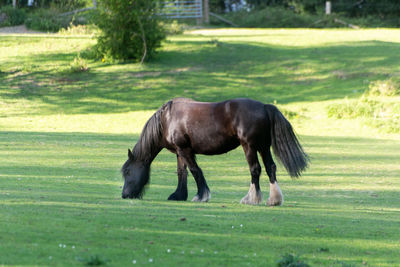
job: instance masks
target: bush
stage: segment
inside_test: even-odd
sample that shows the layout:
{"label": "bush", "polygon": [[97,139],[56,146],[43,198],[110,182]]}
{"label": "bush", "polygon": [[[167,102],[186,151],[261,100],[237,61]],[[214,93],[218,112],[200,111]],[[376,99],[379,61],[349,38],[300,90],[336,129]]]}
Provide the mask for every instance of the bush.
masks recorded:
{"label": "bush", "polygon": [[171,21],[167,21],[161,22],[161,24],[164,29],[166,34],[171,35],[175,35],[182,34],[187,26],[178,22],[177,20],[173,20]]}
{"label": "bush", "polygon": [[67,17],[59,17],[59,11],[54,9],[38,9],[29,15],[25,22],[26,26],[31,29],[40,31],[51,32],[57,32],[62,28],[66,28],[69,24],[70,19]]}
{"label": "bush", "polygon": [[[260,27],[277,28],[284,27],[293,27],[297,28],[301,27],[309,27],[316,20],[315,16],[305,15],[301,15],[296,13],[291,10],[280,7],[269,7],[262,9],[255,9],[250,11],[242,10],[235,12],[228,13],[225,17],[241,27],[249,27],[247,28]],[[214,24],[221,24],[221,21],[213,21]]]}
{"label": "bush", "polygon": [[93,1],[89,0],[36,0],[35,3],[38,7],[45,8],[55,8],[64,12],[65,11],[70,11],[76,9],[82,8],[86,6],[91,6]]}
{"label": "bush", "polygon": [[157,0],[102,0],[99,6],[100,13],[97,23],[102,32],[98,39],[96,47],[98,55],[102,58],[108,58],[116,60],[129,60],[141,61],[149,59],[155,55],[156,49],[161,46],[161,42],[165,37],[164,30],[155,14]]}
{"label": "bush", "polygon": [[399,95],[400,93],[400,79],[397,79],[392,77],[392,78],[385,80],[380,80],[372,82],[369,85],[368,95],[371,96],[390,96]]}
{"label": "bush", "polygon": [[73,61],[70,65],[70,69],[72,73],[85,72],[89,70],[87,63],[78,53],[77,57],[75,57]]}
{"label": "bush", "polygon": [[361,117],[374,117],[377,112],[382,109],[382,104],[375,100],[365,97],[360,98],[362,99],[350,101],[347,99],[345,99],[344,103],[335,104],[329,105],[327,109],[327,113],[328,117],[334,117],[332,118],[342,119],[344,118],[349,119]]}
{"label": "bush", "polygon": [[59,34],[68,36],[69,35],[90,35],[95,36],[97,33],[98,35],[99,30],[96,26],[92,24],[84,25],[75,25],[72,21],[69,26],[65,29],[65,28],[60,29]]}
{"label": "bush", "polygon": [[0,17],[4,17],[4,21],[0,21],[0,25],[3,26],[12,26],[24,24],[26,17],[26,13],[24,9],[14,8],[11,6],[4,6],[4,7],[0,9]]}
{"label": "bush", "polygon": [[370,82],[370,88],[365,92],[361,98],[350,101],[346,99],[343,103],[333,104],[327,107],[327,116],[339,119],[351,119],[360,118],[368,125],[372,127],[377,128],[382,131],[390,133],[400,133],[400,103],[398,102],[396,94],[399,94],[399,83],[395,86],[395,79],[393,78],[383,81]]}

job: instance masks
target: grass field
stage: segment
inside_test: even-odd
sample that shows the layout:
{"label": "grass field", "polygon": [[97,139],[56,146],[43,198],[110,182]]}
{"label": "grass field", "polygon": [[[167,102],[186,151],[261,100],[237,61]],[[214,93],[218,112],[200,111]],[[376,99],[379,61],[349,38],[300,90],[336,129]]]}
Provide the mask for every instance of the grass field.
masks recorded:
{"label": "grass field", "polygon": [[[79,52],[94,44],[95,40],[85,36],[36,36],[0,35],[0,266],[68,266],[90,264],[105,264],[111,266],[144,265],[169,266],[272,266],[287,253],[295,254],[312,266],[400,266],[400,163],[400,136],[368,127],[362,119],[338,120],[327,117],[326,106],[357,98],[367,89],[370,82],[400,73],[400,30],[272,30],[218,29],[192,31],[168,38],[155,61],[145,65],[133,64],[110,65],[106,63],[87,61],[89,72],[71,72],[71,64]],[[122,200],[120,168],[127,158],[127,149],[134,145],[145,122],[158,107],[171,98],[179,96],[205,101],[215,101],[238,97],[249,97],[268,103],[274,103],[291,114],[290,119],[312,161],[311,166],[299,180],[290,179],[282,166],[278,166],[278,179],[285,198],[284,206],[278,207],[240,205],[239,201],[247,193],[250,177],[247,164],[241,148],[224,155],[211,157],[198,156],[213,196],[209,203],[171,202],[166,200],[177,184],[175,156],[163,150],[153,163],[151,183],[143,200]],[[267,175],[263,172],[262,181],[265,203],[268,191]],[[194,181],[189,176],[189,200],[196,192]]]}

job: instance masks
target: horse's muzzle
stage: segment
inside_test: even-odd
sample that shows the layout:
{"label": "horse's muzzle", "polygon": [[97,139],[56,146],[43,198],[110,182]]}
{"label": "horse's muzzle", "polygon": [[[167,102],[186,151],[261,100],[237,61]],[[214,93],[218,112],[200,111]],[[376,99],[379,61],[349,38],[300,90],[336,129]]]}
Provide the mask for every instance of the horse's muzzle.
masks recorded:
{"label": "horse's muzzle", "polygon": [[122,197],[123,199],[130,198],[132,199],[134,197],[132,195],[126,194],[122,194]]}

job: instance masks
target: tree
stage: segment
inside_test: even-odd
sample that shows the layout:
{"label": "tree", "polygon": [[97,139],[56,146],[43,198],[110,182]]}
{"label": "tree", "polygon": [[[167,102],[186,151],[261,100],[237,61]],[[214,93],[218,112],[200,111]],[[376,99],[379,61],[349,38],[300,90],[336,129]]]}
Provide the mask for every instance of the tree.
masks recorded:
{"label": "tree", "polygon": [[156,14],[158,0],[102,0],[98,2],[99,14],[99,18],[97,23],[102,32],[98,39],[98,42],[96,46],[98,54],[103,57],[111,58],[119,60],[134,60],[142,62],[154,56],[156,49],[161,46],[161,42],[165,37],[164,29],[160,25],[158,17]]}

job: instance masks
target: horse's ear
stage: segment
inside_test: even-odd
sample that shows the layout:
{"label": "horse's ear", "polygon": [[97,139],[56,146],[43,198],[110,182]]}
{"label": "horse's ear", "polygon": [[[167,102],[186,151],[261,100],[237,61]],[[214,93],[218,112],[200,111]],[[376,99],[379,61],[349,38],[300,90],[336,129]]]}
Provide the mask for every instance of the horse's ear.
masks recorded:
{"label": "horse's ear", "polygon": [[128,149],[128,157],[129,159],[133,159],[133,155],[130,149]]}

